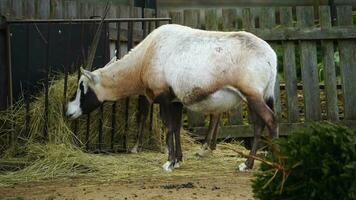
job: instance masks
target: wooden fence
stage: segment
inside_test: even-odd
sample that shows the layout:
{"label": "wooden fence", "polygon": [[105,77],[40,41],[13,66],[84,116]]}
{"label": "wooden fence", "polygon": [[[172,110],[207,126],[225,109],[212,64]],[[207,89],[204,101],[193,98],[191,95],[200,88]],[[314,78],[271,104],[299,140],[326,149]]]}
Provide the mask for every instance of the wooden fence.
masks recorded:
{"label": "wooden fence", "polygon": [[[159,10],[158,17],[172,17],[173,23],[182,24],[199,29],[229,31],[244,30],[252,32],[269,42],[278,54],[278,83],[276,89],[276,111],[280,124],[280,133],[285,135],[296,129],[302,128],[304,121],[314,121],[327,120],[343,123],[356,130],[356,104],[356,48],[355,44],[356,32],[351,5],[338,5],[332,9],[327,6],[314,7],[308,6],[286,7],[274,7],[189,9],[177,11]],[[43,19],[52,18],[85,18],[102,15],[105,5],[86,1],[58,0],[0,0],[0,12],[10,19],[37,18]],[[249,123],[247,110],[243,103],[233,111],[225,114],[220,133],[220,138],[233,137],[252,137],[252,129]],[[146,17],[155,15],[153,10],[142,10],[133,7],[112,5],[108,17],[142,17],[143,12]],[[207,122],[206,116],[188,111],[188,126],[200,136],[205,134]],[[140,33],[141,28],[138,23],[134,28],[134,40],[138,42],[141,38]],[[115,27],[110,27],[110,39],[116,39],[114,33]],[[124,42],[126,34],[122,34]],[[123,26],[123,31],[128,28]],[[123,49],[123,55],[127,49]]]}
{"label": "wooden fence", "polygon": [[[166,11],[166,15],[172,18],[173,23],[181,24],[200,29],[231,31],[244,30],[249,31],[269,42],[278,54],[278,82],[275,88],[276,99],[275,103],[276,113],[280,123],[280,134],[287,135],[293,131],[302,127],[305,121],[314,121],[327,120],[345,124],[356,130],[356,72],[356,47],[355,43],[356,31],[351,5],[339,5],[332,9],[328,6],[267,7],[253,8],[190,9],[177,11]],[[242,105],[226,115],[219,133],[221,138],[232,137],[252,137],[252,127],[248,124],[249,120],[246,107]],[[198,136],[203,136],[206,129],[207,120],[206,116],[188,111],[188,121],[189,127],[196,131]]]}

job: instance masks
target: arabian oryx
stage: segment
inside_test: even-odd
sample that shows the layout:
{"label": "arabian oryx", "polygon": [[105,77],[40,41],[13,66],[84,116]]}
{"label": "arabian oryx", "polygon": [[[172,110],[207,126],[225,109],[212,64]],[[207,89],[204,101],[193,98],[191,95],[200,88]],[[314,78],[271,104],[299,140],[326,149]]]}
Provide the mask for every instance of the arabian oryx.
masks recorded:
{"label": "arabian oryx", "polygon": [[[278,133],[278,126],[273,112],[274,90],[277,68],[277,61],[275,52],[265,41],[248,32],[222,32],[198,30],[179,25],[163,25],[152,32],[139,44],[120,60],[113,59],[104,67],[92,72],[82,69],[82,75],[79,81],[75,99],[67,104],[67,115],[72,118],[76,118],[85,113],[89,113],[105,101],[113,101],[133,95],[145,95],[150,101],[159,103],[161,108],[161,116],[168,130],[166,140],[169,152],[168,160],[163,166],[164,170],[169,171],[178,166],[182,160],[182,153],[180,143],[180,134],[182,111],[183,105],[194,111],[216,115],[229,110],[235,106],[240,98],[247,103],[254,125],[254,131],[255,137],[253,146],[250,154],[255,155],[262,130],[266,125],[271,137],[276,137]],[[254,160],[251,156],[247,161],[239,166],[240,170],[252,169]]]}

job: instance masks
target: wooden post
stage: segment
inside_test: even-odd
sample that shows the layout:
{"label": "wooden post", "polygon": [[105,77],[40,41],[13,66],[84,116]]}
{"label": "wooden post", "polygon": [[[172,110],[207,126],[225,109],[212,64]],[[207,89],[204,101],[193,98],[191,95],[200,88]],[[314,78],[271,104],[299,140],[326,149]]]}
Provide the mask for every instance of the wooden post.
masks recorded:
{"label": "wooden post", "polygon": [[[329,120],[336,121],[340,118],[338,116],[337,97],[336,74],[335,70],[334,53],[334,48],[333,41],[327,40],[322,40],[321,44],[323,56],[324,68],[325,86],[325,90],[327,102],[327,116]],[[319,9],[320,25],[322,29],[326,29],[331,28],[331,14],[329,6],[320,6]]]}
{"label": "wooden post", "polygon": [[12,0],[11,3],[12,18],[17,19],[23,19],[24,15],[23,17],[23,1],[21,0]]}
{"label": "wooden post", "polygon": [[63,13],[63,17],[67,19],[69,19],[76,18],[77,14],[76,11],[77,11],[76,7],[77,5],[75,1],[64,1]]}
{"label": "wooden post", "polygon": [[[355,42],[347,40],[338,40],[338,43],[340,55],[340,62],[341,72],[343,84],[344,108],[344,118],[348,120],[356,120],[356,104],[355,106],[356,100],[356,69],[355,50],[356,52],[355,46]],[[352,11],[352,6],[337,6],[337,26],[353,26]]]}
{"label": "wooden post", "polygon": [[38,10],[39,18],[42,19],[49,19],[50,17],[50,2],[47,0],[39,0],[38,3]]}
{"label": "wooden post", "polygon": [[[283,51],[283,65],[284,69],[285,87],[286,92],[287,96],[287,108],[288,122],[297,122],[299,115],[298,101],[297,90],[297,77],[296,70],[295,49],[295,45],[293,41],[282,41]],[[282,25],[288,27],[293,27],[292,7],[284,7],[280,9],[280,20]]]}
{"label": "wooden post", "polygon": [[[300,61],[302,69],[303,90],[304,94],[305,119],[317,121],[321,119],[320,95],[318,74],[317,67],[317,55],[316,46],[315,42],[311,41],[300,41]],[[314,11],[313,7],[309,6],[301,6],[297,8],[297,24],[299,28],[314,27]]]}
{"label": "wooden post", "polygon": [[200,28],[199,16],[200,16],[199,10],[194,9],[187,9],[189,10],[184,10],[183,15],[184,15],[183,22],[184,25],[187,26],[194,28]]}
{"label": "wooden post", "polygon": [[183,17],[182,12],[176,11],[171,11],[173,12],[169,12],[169,15],[172,20],[172,23],[175,24],[183,24]]}
{"label": "wooden post", "polygon": [[[275,11],[274,7],[263,7],[261,10],[260,23],[260,27],[263,28],[271,29],[275,27]],[[282,119],[281,110],[280,89],[280,83],[278,75],[278,71],[277,69],[277,74],[275,86],[274,90],[275,96],[274,107],[275,111],[274,111],[277,117],[277,119],[281,120]],[[271,47],[275,50],[277,49],[275,43],[270,43]]]}
{"label": "wooden post", "polygon": [[246,31],[253,29],[255,26],[253,16],[252,16],[250,8],[244,8],[242,11],[242,22],[243,30],[247,30]]}
{"label": "wooden post", "polygon": [[218,20],[217,9],[208,9],[206,10],[205,11],[205,24],[206,30],[218,30]]}
{"label": "wooden post", "polygon": [[237,18],[237,12],[236,8],[226,8],[222,9],[223,26],[223,30],[226,31],[236,31],[238,29]]}
{"label": "wooden post", "polygon": [[50,3],[51,9],[51,18],[54,18],[59,19],[63,18],[63,1],[61,0],[51,0],[51,5]]}

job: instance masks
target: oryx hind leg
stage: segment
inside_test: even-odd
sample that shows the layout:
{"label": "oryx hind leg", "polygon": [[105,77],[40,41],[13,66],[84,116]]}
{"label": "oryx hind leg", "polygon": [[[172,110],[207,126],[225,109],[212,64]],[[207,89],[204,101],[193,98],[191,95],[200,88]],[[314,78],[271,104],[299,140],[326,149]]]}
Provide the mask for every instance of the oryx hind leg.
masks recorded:
{"label": "oryx hind leg", "polygon": [[[272,137],[276,135],[278,130],[277,124],[273,111],[272,112],[273,107],[269,107],[266,103],[262,96],[257,95],[255,96],[251,96],[247,97],[247,101],[250,112],[252,118],[251,118],[254,124],[254,139],[252,148],[250,154],[250,156],[256,156],[257,149],[258,147],[258,143],[259,141],[264,127],[267,126],[269,132]],[[253,157],[249,157],[246,162],[240,165],[239,167],[240,171],[243,171],[247,169],[252,169],[254,161]]]}
{"label": "oryx hind leg", "polygon": [[203,144],[196,154],[198,156],[203,157],[211,152],[211,151],[216,149],[216,141],[218,133],[218,128],[221,114],[212,114],[210,115],[209,126],[208,131]]}

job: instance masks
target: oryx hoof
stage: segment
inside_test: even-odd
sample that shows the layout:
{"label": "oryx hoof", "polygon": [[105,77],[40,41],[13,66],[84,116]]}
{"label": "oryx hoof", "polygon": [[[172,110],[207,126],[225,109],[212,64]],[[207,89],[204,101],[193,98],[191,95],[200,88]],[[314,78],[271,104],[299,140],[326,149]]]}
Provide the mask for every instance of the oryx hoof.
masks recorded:
{"label": "oryx hoof", "polygon": [[174,168],[180,168],[182,166],[183,162],[184,161],[176,161],[174,165]]}
{"label": "oryx hoof", "polygon": [[165,172],[172,172],[174,167],[174,163],[170,161],[167,161],[162,167]]}
{"label": "oryx hoof", "polygon": [[242,172],[246,172],[250,170],[250,169],[245,163],[241,163],[239,166],[239,171]]}
{"label": "oryx hoof", "polygon": [[196,153],[196,156],[203,157],[204,157],[212,152],[212,151],[207,145],[203,145]]}

